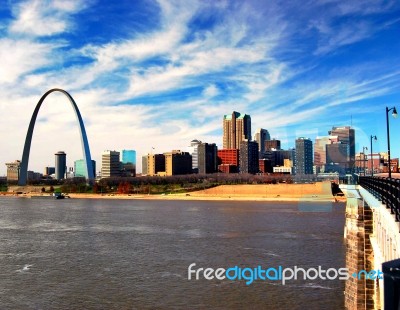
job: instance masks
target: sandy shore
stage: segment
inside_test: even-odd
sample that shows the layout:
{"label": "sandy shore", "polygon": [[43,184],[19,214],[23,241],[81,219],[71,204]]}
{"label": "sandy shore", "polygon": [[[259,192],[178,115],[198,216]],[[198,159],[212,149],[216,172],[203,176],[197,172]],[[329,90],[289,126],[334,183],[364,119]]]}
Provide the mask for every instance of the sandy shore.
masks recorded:
{"label": "sandy shore", "polygon": [[[302,201],[311,201],[332,202],[336,200],[332,195],[328,196],[307,196],[307,195],[300,197],[277,197],[273,198],[265,197],[233,196],[229,197],[209,196],[187,196],[183,194],[157,195],[118,195],[120,194],[112,195],[84,194],[69,194],[70,198],[87,199],[127,199],[134,200],[132,199],[145,200],[179,200],[212,201],[276,201],[291,201],[295,202]],[[336,201],[345,201],[341,197]]]}
{"label": "sandy shore", "polygon": [[345,201],[345,198],[336,198],[331,195],[331,186],[330,182],[318,182],[311,184],[290,184],[246,185],[223,185],[204,190],[187,193],[154,195],[112,194],[79,194],[81,193],[67,194],[71,198],[100,199],[134,199],[157,200],[212,200],[235,201],[325,201]]}

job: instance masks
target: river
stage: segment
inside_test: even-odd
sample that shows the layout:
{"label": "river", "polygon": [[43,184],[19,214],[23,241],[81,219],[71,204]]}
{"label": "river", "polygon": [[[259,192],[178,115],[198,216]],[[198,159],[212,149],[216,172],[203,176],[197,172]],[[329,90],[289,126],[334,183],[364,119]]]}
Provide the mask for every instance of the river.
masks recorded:
{"label": "river", "polygon": [[283,285],[280,281],[256,280],[248,286],[245,280],[207,280],[203,277],[188,280],[188,266],[195,263],[195,268],[228,268],[234,266],[254,268],[258,266],[269,267],[336,268],[345,267],[345,247],[343,238],[344,216],[344,204],[319,203],[203,201],[67,199],[62,200],[1,197],[0,205],[0,309],[344,309],[344,280],[291,280]]}

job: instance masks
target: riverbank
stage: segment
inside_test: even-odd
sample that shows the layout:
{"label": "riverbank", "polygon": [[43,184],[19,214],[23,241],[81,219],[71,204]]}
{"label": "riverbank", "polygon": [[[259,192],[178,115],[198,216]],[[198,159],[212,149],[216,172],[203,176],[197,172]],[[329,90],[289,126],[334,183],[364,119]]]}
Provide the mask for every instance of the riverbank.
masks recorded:
{"label": "riverbank", "polygon": [[[344,201],[346,198],[336,197],[332,195],[330,182],[317,182],[310,184],[288,184],[284,183],[274,184],[240,185],[222,185],[208,189],[186,193],[151,195],[115,194],[68,193],[68,197],[78,199],[134,199],[157,200],[217,200],[240,201],[329,201]],[[47,196],[50,194],[32,193],[28,193],[17,196],[33,197],[42,196]]]}

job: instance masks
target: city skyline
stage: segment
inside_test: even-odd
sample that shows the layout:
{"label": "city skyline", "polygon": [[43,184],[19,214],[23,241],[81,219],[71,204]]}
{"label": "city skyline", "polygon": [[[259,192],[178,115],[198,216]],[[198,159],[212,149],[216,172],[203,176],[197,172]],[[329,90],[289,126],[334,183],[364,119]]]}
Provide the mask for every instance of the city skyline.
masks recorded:
{"label": "city skyline", "polygon": [[[6,175],[5,163],[21,159],[24,139],[33,110],[41,95],[51,88],[60,87],[71,93],[79,106],[85,123],[93,159],[101,163],[101,151],[108,149],[136,149],[138,159],[155,147],[157,153],[186,148],[194,138],[222,147],[221,116],[235,110],[252,116],[252,129],[266,128],[273,138],[281,140],[284,149],[294,146],[295,139],[301,135],[315,141],[315,136],[325,136],[331,127],[351,125],[356,129],[356,153],[369,144],[369,135],[377,135],[378,141],[374,145],[374,151],[386,152],[385,106],[400,108],[400,93],[397,88],[400,78],[398,33],[400,4],[395,2],[374,1],[361,3],[354,1],[316,1],[305,9],[298,0],[288,3],[249,1],[219,1],[211,3],[191,1],[150,1],[112,4],[105,1],[34,1],[6,2],[0,9],[0,102],[3,130],[0,134],[2,145],[0,175]],[[29,170],[41,171],[43,167],[52,165],[52,154],[62,148],[71,158],[82,158],[78,128],[66,99],[58,94],[50,94],[40,112],[32,143]],[[392,158],[400,156],[399,136],[400,120],[390,120]]]}

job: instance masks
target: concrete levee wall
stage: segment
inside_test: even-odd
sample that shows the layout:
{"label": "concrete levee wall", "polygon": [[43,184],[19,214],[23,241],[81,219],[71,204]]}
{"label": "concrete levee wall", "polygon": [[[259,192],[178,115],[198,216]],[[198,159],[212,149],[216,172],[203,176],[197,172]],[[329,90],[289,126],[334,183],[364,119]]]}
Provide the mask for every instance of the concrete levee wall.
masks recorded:
{"label": "concrete levee wall", "polygon": [[[388,261],[395,259],[400,258],[400,230],[399,223],[395,221],[394,215],[378,200],[371,194],[360,186],[350,185],[341,185],[341,188],[346,195],[347,199],[346,210],[346,219],[344,231],[344,235],[346,244],[346,268],[348,268],[350,274],[364,270],[368,271],[373,270],[382,270],[382,263]],[[346,282],[345,287],[345,308],[354,310],[363,309],[384,309],[383,288],[383,280],[358,279],[351,276]]]}

